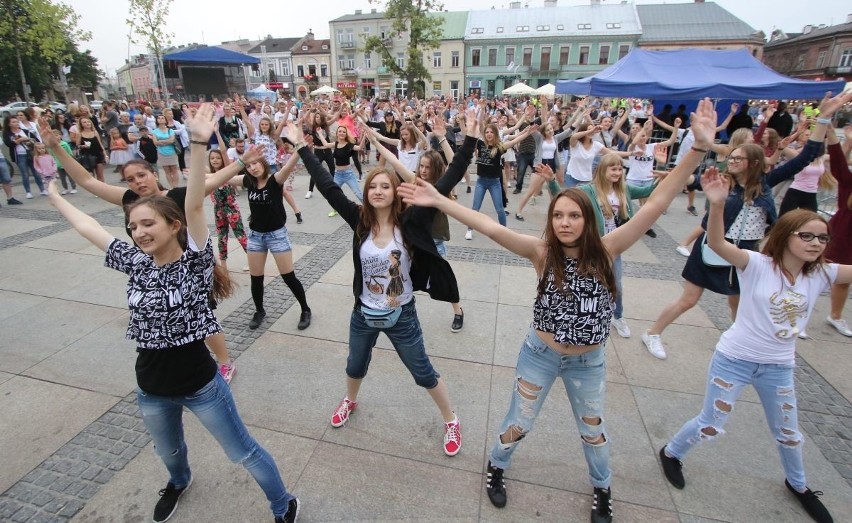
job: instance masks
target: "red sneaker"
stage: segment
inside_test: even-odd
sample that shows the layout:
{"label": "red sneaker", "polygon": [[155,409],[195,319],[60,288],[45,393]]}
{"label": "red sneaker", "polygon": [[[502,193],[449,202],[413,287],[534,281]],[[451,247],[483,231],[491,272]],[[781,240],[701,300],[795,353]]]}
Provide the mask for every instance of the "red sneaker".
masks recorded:
{"label": "red sneaker", "polygon": [[344,398],[334,413],[331,420],[331,425],[334,427],[341,427],[348,421],[350,413],[357,407],[357,403],[352,401],[347,398]]}
{"label": "red sneaker", "polygon": [[459,453],[461,446],[461,433],[459,421],[457,417],[453,422],[445,423],[444,450],[445,454],[449,456],[454,456]]}

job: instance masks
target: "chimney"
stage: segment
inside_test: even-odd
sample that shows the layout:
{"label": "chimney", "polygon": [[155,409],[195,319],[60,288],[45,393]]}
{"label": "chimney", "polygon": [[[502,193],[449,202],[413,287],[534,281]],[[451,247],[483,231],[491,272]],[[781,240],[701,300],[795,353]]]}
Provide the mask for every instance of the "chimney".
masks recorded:
{"label": "chimney", "polygon": [[362,10],[358,9],[359,10],[355,10],[355,15],[360,15],[362,14]]}
{"label": "chimney", "polygon": [[852,14],[848,14],[846,19],[846,23],[852,23]]}
{"label": "chimney", "polygon": [[544,0],[544,7],[557,7],[557,4],[558,0]]}
{"label": "chimney", "polygon": [[371,8],[371,14],[375,14],[377,13],[377,9],[373,8],[372,10]]}
{"label": "chimney", "polygon": [[694,0],[695,3],[703,3],[706,1],[704,0]]}
{"label": "chimney", "polygon": [[600,6],[601,4],[601,0],[590,0],[590,5],[593,6]]}
{"label": "chimney", "polygon": [[521,2],[519,1],[514,1],[509,3],[509,8],[512,9],[520,9],[521,7]]}
{"label": "chimney", "polygon": [[310,41],[314,40],[314,36],[315,36],[311,29],[310,28],[306,35],[305,39],[309,41]]}
{"label": "chimney", "polygon": [[814,27],[813,25],[809,24],[804,26],[802,31],[804,35],[805,34],[808,34],[813,31]]}

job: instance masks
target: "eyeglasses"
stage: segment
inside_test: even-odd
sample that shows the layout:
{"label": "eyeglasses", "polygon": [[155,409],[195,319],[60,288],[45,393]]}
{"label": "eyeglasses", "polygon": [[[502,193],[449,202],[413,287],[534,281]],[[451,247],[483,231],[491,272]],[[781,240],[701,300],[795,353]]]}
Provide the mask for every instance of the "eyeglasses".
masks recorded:
{"label": "eyeglasses", "polygon": [[796,235],[803,241],[808,243],[814,240],[814,239],[818,239],[819,243],[824,245],[829,243],[832,237],[828,234],[822,234],[818,235],[810,232],[793,232],[792,235]]}
{"label": "eyeglasses", "polygon": [[741,156],[729,156],[728,158],[728,162],[741,162],[746,161],[749,159],[747,157]]}

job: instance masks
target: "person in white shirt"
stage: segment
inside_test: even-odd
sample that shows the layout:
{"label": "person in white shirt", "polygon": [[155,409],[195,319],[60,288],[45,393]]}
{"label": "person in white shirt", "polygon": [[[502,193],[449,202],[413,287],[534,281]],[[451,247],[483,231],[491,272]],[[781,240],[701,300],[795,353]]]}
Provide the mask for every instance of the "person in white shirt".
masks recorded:
{"label": "person in white shirt", "polygon": [[730,190],[729,181],[713,169],[703,174],[701,183],[710,205],[707,237],[710,248],[737,269],[741,291],[736,321],[720,338],[709,366],[704,405],[700,414],[686,423],[659,452],[666,479],[677,489],[685,487],[681,460],[698,443],[711,440],[722,434],[738,397],[747,385],[752,385],[758,393],[784,469],[786,486],[815,521],[829,522],[833,519],[816,494],[807,487],[802,452],[804,440],[798,426],[794,376],[796,335],[804,330],[820,294],[834,284],[852,283],[852,266],[827,263],[824,256],[826,246],[831,239],[828,223],[822,216],[810,210],[798,209],[785,214],[774,225],[760,253],[739,248],[725,240],[723,215]]}

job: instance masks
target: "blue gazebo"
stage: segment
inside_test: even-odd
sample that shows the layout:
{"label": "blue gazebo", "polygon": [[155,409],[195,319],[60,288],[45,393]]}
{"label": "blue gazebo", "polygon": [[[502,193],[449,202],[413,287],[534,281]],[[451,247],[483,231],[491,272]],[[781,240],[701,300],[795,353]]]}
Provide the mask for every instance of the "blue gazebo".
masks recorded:
{"label": "blue gazebo", "polygon": [[163,58],[165,75],[171,91],[186,101],[199,101],[203,98],[210,101],[213,97],[223,98],[234,92],[246,92],[244,66],[256,66],[261,63],[258,58],[220,47],[209,47],[205,46],[166,54]]}

